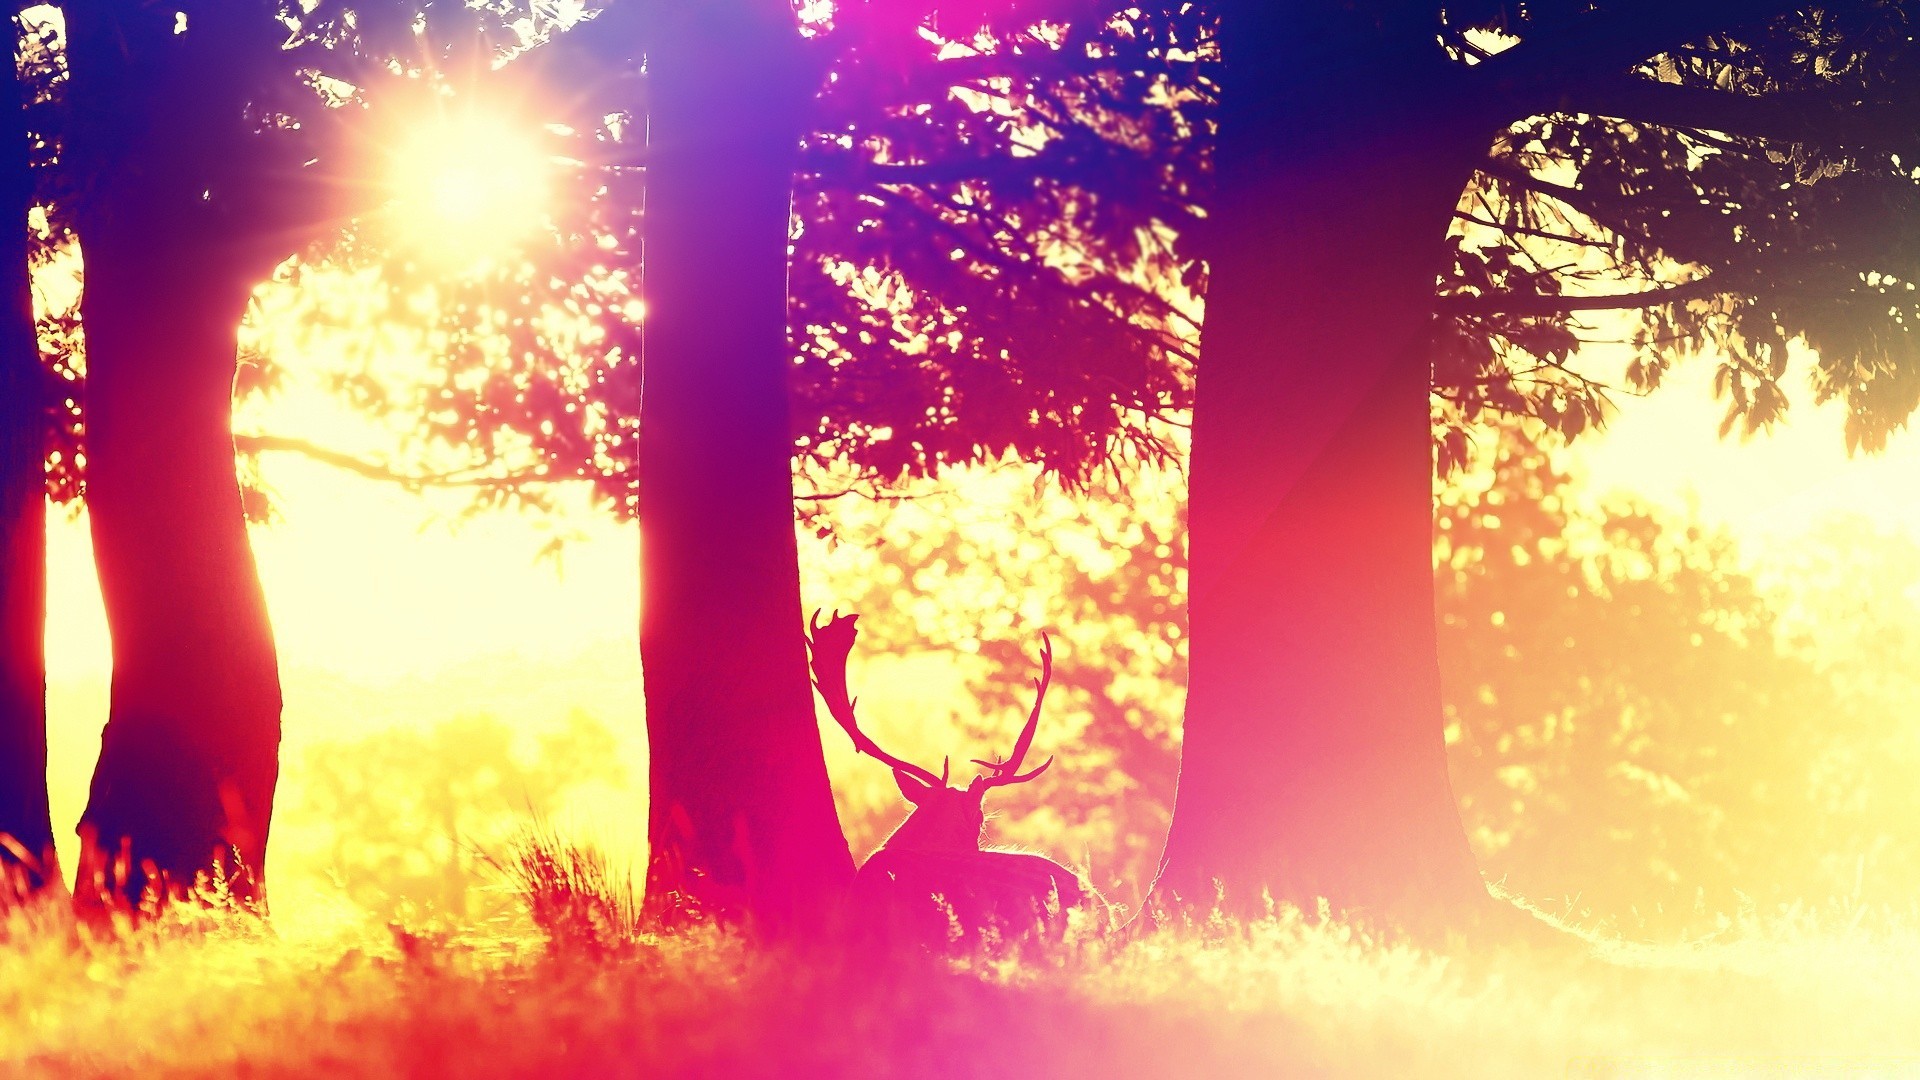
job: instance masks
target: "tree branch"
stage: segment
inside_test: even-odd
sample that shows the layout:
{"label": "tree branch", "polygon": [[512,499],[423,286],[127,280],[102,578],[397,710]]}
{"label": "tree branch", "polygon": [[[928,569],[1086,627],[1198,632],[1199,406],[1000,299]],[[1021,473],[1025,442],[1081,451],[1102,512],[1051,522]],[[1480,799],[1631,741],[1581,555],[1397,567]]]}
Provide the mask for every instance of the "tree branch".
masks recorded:
{"label": "tree branch", "polygon": [[1635,309],[1723,294],[1733,290],[1720,282],[1715,275],[1675,285],[1626,293],[1571,295],[1547,294],[1515,294],[1449,295],[1436,298],[1436,311],[1442,314],[1462,316],[1518,315],[1525,316],[1550,316],[1581,311]]}
{"label": "tree branch", "polygon": [[828,148],[815,143],[802,153],[800,171],[821,180],[859,188],[950,184],[973,180],[1001,183],[1051,181],[1098,193],[1112,189],[1117,176],[1125,188],[1164,195],[1149,208],[1151,215],[1178,228],[1191,228],[1199,220],[1192,206],[1184,204],[1156,174],[1156,167],[1131,150],[1106,140],[1065,137],[1053,140],[1034,155],[977,155],[907,163],[879,163],[837,147]]}
{"label": "tree branch", "polygon": [[1645,222],[1632,220],[1619,212],[1612,212],[1592,195],[1577,188],[1545,180],[1510,162],[1491,160],[1479,165],[1480,172],[1494,180],[1545,198],[1551,199],[1617,236],[1629,238],[1651,249],[1665,251],[1665,245],[1645,231]]}
{"label": "tree branch", "polygon": [[1661,82],[1643,77],[1625,75],[1593,82],[1578,95],[1566,99],[1569,110],[1677,129],[1711,131],[1772,141],[1804,143],[1839,150],[1899,150],[1915,141],[1912,103],[1867,103],[1852,95],[1804,91],[1757,95]]}
{"label": "tree branch", "polygon": [[1493,220],[1464,211],[1456,211],[1453,216],[1459,220],[1498,231],[1505,234],[1532,237],[1570,245],[1606,249],[1612,248],[1612,244],[1607,241],[1561,233]]}
{"label": "tree branch", "polygon": [[371,461],[303,439],[263,434],[236,434],[233,439],[236,452],[247,455],[274,452],[294,453],[315,461],[374,480],[395,484],[409,491],[417,491],[435,487],[510,488],[582,478],[573,476],[556,477],[542,470],[527,470],[504,474],[478,474],[466,470],[437,473],[406,473],[382,463]]}

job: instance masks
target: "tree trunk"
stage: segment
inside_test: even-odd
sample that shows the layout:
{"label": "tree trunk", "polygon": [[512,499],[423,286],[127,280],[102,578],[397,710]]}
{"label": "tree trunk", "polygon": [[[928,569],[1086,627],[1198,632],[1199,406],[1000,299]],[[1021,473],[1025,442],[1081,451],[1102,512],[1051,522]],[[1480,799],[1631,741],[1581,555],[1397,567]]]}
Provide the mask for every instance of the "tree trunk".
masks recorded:
{"label": "tree trunk", "polygon": [[45,462],[47,425],[43,376],[37,346],[28,261],[27,214],[34,196],[21,92],[13,64],[0,85],[0,251],[0,896],[6,893],[8,876],[18,868],[28,889],[58,880],[48,799],[44,640],[46,575],[45,554]]}
{"label": "tree trunk", "polygon": [[97,222],[81,234],[88,260],[81,314],[88,342],[87,493],[96,561],[115,656],[110,711],[83,824],[83,872],[136,897],[157,869],[171,890],[191,885],[196,873],[218,867],[242,898],[259,899],[277,769],[281,699],[273,637],[249,544],[235,467],[230,421],[238,328],[248,289],[190,243],[118,242]]}
{"label": "tree trunk", "polygon": [[116,892],[133,899],[149,886],[177,895],[205,871],[222,875],[238,900],[263,902],[264,862],[277,773],[281,698],[273,639],[246,528],[230,430],[238,332],[252,286],[275,261],[236,209],[252,196],[242,166],[250,146],[242,75],[256,58],[234,47],[244,9],[181,33],[170,8],[122,2],[76,6],[68,19],[75,127],[70,154],[90,183],[76,216],[85,264],[81,313],[86,345],[86,497],[114,660],[109,716],[81,830],[80,895],[88,901]]}
{"label": "tree trunk", "polygon": [[1230,910],[1258,912],[1265,894],[1313,910],[1318,901],[1400,924],[1432,924],[1484,906],[1487,899],[1451,793],[1443,740],[1432,581],[1432,469],[1427,352],[1432,301],[1448,220],[1485,140],[1473,110],[1449,102],[1447,75],[1383,48],[1358,58],[1282,21],[1298,15],[1254,4],[1231,10],[1221,33],[1226,50],[1213,248],[1191,472],[1191,680],[1180,780],[1158,896],[1211,904],[1218,888]]}
{"label": "tree trunk", "polygon": [[678,4],[655,25],[649,62],[651,101],[645,247],[647,314],[639,458],[643,594],[640,637],[651,760],[649,911],[660,917],[690,908],[782,920],[815,908],[850,881],[852,864],[830,794],[803,647],[793,507],[785,298],[791,178],[805,85],[790,8],[783,0],[735,0],[722,4]]}

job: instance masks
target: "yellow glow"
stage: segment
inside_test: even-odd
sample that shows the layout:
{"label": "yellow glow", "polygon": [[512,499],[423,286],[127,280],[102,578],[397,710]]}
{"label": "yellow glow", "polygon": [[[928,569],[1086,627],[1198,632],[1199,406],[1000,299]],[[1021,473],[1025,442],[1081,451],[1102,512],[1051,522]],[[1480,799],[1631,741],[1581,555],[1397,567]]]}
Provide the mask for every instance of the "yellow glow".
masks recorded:
{"label": "yellow glow", "polygon": [[538,142],[535,130],[505,114],[470,110],[435,117],[403,127],[387,163],[387,184],[398,196],[390,213],[395,242],[411,254],[428,254],[441,263],[466,264],[509,252],[540,226],[551,199],[551,161]]}
{"label": "yellow glow", "polygon": [[[505,794],[513,813],[527,809],[643,863],[646,759],[635,627],[639,601],[636,530],[607,520],[571,491],[553,518],[497,511],[458,524],[464,492],[436,492],[423,499],[283,453],[262,467],[285,518],[253,536],[283,661],[286,741],[272,868],[281,914],[305,904],[323,913],[340,895],[327,884],[344,848],[338,828],[306,797],[373,735],[391,738],[479,717],[504,721],[528,741],[565,728],[581,712],[612,733],[625,783],[596,782],[535,801]],[[1646,402],[1625,398],[1613,427],[1575,452],[1594,488],[1628,487],[1667,502],[1695,489],[1704,519],[1730,525],[1752,550],[1786,554],[1797,532],[1839,511],[1866,513],[1881,525],[1920,535],[1912,500],[1889,496],[1915,487],[1920,443],[1897,437],[1884,457],[1847,462],[1834,410],[1799,406],[1788,429],[1746,445],[1713,439],[1714,406],[1703,389],[1710,360],[1676,369],[1672,384]],[[377,459],[392,450],[413,420],[371,421],[347,408],[326,387],[344,371],[401,383],[429,378],[445,342],[423,328],[448,291],[421,284],[393,296],[371,273],[309,268],[297,286],[261,290],[244,344],[276,358],[286,379],[278,394],[244,403],[237,424]],[[803,542],[808,608],[840,606],[876,575],[895,575],[899,609],[930,625],[943,612],[975,607],[985,614],[970,625],[980,641],[1026,640],[1047,622],[1060,556],[1103,574],[1135,547],[1121,534],[1046,527],[1027,474],[1008,468],[956,479],[951,502],[871,509],[875,521],[920,517],[913,534],[936,537],[971,528],[976,550],[1005,554],[1022,573],[969,581],[934,565],[883,565],[870,545]],[[60,515],[53,532],[49,645],[55,814],[64,840],[84,801],[108,694],[108,651],[83,523]],[[963,676],[981,661],[960,623],[947,642],[966,655],[878,661],[855,673],[864,705],[889,748],[929,761],[982,748]],[[485,206],[518,207],[520,221],[537,221],[545,204],[537,197],[489,202],[515,186],[507,169],[474,173],[474,150],[514,142],[510,129],[451,123],[420,139],[414,198],[413,234],[492,242],[508,231]],[[829,723],[824,741],[846,827],[856,852],[868,850],[899,820],[900,802],[884,772],[859,759]],[[1089,798],[1097,812],[1071,828],[1036,810],[1037,847],[1092,852],[1102,869],[1116,863],[1122,840],[1158,841],[1152,828],[1117,811],[1132,794]],[[1094,660],[1116,679],[1151,680],[1164,671],[1129,644]],[[477,816],[433,833],[432,841],[453,851],[452,835],[486,843],[488,820]],[[532,557],[557,532],[584,537],[564,550],[564,574]],[[1061,709],[1045,737],[1071,744],[1070,709]],[[46,271],[41,296],[74,296]],[[583,312],[578,334],[586,340],[595,320]],[[1177,701],[1146,714],[1177,717]],[[510,159],[539,165],[530,141],[524,155]],[[426,460],[426,471],[466,464]]]}

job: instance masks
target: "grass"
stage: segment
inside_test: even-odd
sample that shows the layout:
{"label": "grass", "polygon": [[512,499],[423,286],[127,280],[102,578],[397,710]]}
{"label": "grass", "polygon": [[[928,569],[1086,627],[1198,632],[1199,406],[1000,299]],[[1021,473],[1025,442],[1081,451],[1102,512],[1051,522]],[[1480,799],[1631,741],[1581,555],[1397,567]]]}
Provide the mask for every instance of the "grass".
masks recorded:
{"label": "grass", "polygon": [[347,921],[277,929],[247,917],[177,908],[157,920],[105,932],[75,925],[61,904],[38,902],[0,915],[0,1075],[36,1077],[144,1076],[661,1077],[1527,1077],[1639,1075],[1920,1076],[1920,936],[1909,927],[1822,923],[1804,915],[1738,925],[1719,940],[1677,949],[1598,944],[1584,951],[1522,947],[1452,956],[1370,939],[1346,925],[1286,911],[1254,923],[1219,922],[1112,946],[1094,941],[1023,961],[881,959],[814,942],[760,944],[712,927],[657,938],[633,931],[630,884],[605,863],[536,832],[507,863],[534,915],[529,924],[398,927]]}

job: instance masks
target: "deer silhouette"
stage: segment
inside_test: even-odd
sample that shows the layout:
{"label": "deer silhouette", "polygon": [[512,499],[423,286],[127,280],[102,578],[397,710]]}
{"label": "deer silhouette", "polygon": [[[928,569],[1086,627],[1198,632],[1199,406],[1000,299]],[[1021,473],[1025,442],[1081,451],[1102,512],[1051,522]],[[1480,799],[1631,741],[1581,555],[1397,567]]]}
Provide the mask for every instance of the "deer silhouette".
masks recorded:
{"label": "deer silhouette", "polygon": [[873,929],[899,931],[936,947],[992,940],[1009,941],[1041,936],[1057,939],[1065,932],[1068,913],[1081,908],[1103,925],[1106,905],[1076,872],[1042,855],[984,847],[984,798],[990,790],[1034,780],[1052,765],[1052,757],[1024,774],[1020,769],[1033,741],[1052,670],[1052,645],[1043,633],[1042,668],[1033,708],[1011,752],[1002,761],[972,760],[984,770],[962,788],[949,786],[950,757],[939,774],[888,753],[859,729],[846,679],[846,663],[855,639],[857,615],[835,616],[822,625],[817,610],[809,621],[811,662],[816,686],[831,715],[849,735],[857,751],[889,765],[898,789],[914,808],[858,870],[852,892],[855,913]]}

